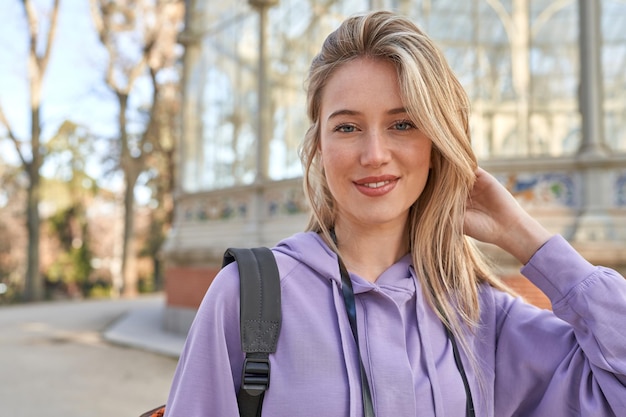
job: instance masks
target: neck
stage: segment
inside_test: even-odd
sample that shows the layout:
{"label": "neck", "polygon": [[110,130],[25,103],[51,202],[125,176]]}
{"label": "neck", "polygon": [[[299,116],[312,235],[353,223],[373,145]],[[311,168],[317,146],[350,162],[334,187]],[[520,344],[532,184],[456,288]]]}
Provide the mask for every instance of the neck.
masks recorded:
{"label": "neck", "polygon": [[338,223],[335,227],[335,232],[340,255],[348,270],[371,282],[375,282],[381,274],[408,252],[408,232],[406,227],[398,228],[354,228],[349,225]]}

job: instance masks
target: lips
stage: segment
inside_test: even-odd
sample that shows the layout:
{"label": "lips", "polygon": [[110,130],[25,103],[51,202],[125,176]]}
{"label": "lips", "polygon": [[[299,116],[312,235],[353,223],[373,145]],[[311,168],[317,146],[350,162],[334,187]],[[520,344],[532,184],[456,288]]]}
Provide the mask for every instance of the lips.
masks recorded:
{"label": "lips", "polygon": [[375,197],[384,195],[394,189],[399,179],[399,177],[388,175],[384,176],[368,177],[354,181],[355,186],[359,191],[367,196]]}

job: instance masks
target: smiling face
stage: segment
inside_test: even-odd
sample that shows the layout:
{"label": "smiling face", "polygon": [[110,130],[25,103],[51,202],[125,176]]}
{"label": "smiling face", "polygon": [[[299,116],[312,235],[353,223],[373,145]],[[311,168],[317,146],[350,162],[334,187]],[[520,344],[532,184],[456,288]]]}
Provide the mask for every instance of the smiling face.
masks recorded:
{"label": "smiling face", "polygon": [[384,226],[405,227],[410,207],[420,196],[425,186],[429,172],[432,145],[430,139],[423,134],[410,119],[402,100],[396,69],[391,62],[367,58],[358,58],[343,65],[333,73],[323,89],[320,111],[320,152],[328,186],[336,204],[338,218],[337,223],[348,222],[351,227],[372,229]]}

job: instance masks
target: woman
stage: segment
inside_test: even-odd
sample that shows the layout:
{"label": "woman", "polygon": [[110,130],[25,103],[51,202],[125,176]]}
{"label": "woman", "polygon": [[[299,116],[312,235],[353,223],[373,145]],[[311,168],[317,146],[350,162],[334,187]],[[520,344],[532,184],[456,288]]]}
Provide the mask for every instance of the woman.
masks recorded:
{"label": "woman", "polygon": [[[276,353],[271,356],[271,384],[263,402],[263,416],[363,416],[370,400],[376,416],[461,416],[473,413],[477,416],[626,416],[626,282],[617,272],[588,264],[560,236],[553,236],[521,209],[511,195],[491,176],[478,167],[470,145],[467,97],[442,55],[428,37],[408,20],[388,12],[375,12],[347,19],[326,41],[312,64],[308,81],[308,108],[311,125],[303,143],[304,185],[313,213],[307,231],[284,240],[273,249],[281,276],[283,323]],[[238,416],[236,394],[240,384],[243,358],[240,346],[238,272],[232,264],[219,273],[202,303],[180,359],[168,403],[168,417]],[[501,247],[525,265],[521,271],[551,299],[554,313],[537,309],[508,293],[504,285],[492,275],[465,235]],[[344,290],[351,288],[356,300],[357,344],[347,314]],[[349,279],[342,285],[341,266],[345,266]]]}

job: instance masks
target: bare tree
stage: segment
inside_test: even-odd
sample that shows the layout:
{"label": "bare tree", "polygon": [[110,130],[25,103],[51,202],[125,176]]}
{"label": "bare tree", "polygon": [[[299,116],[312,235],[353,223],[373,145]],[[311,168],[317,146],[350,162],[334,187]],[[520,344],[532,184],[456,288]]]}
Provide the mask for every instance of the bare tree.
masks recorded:
{"label": "bare tree", "polygon": [[163,286],[163,271],[161,259],[161,249],[173,220],[175,177],[176,173],[175,158],[176,145],[180,139],[179,117],[181,104],[180,89],[180,80],[160,86],[160,94],[157,118],[159,122],[157,133],[159,138],[155,142],[155,148],[148,159],[149,173],[147,184],[151,188],[152,196],[150,218],[150,224],[145,244],[139,255],[151,258],[153,266],[153,289],[160,290]]}
{"label": "bare tree", "polygon": [[[161,137],[159,115],[161,96],[161,77],[167,78],[167,72],[172,69],[178,58],[177,36],[181,27],[184,13],[183,2],[179,0],[91,0],[93,20],[101,42],[108,54],[109,59],[105,75],[105,82],[116,98],[118,106],[118,138],[117,160],[124,177],[124,228],[122,246],[121,275],[119,279],[122,284],[121,293],[127,297],[137,293],[137,278],[134,262],[136,255],[133,238],[134,228],[135,189],[139,177],[146,169],[148,156],[156,149]],[[145,118],[142,123],[135,120],[142,109],[132,108],[131,95],[138,89],[140,81],[146,81],[153,92],[143,102]],[[141,123],[144,128],[136,128]]]}
{"label": "bare tree", "polygon": [[[28,179],[26,211],[28,240],[27,249],[27,267],[26,271],[24,299],[29,301],[43,299],[43,283],[41,278],[39,265],[40,257],[39,245],[40,233],[40,221],[39,207],[41,187],[40,169],[43,163],[45,151],[41,136],[42,124],[41,118],[42,90],[44,78],[48,65],[57,27],[60,0],[54,0],[49,16],[49,23],[45,25],[40,24],[37,11],[31,0],[21,0],[27,20],[29,46],[28,51],[28,63],[27,67],[29,92],[30,140],[20,140],[15,133],[1,106],[0,109],[0,121],[5,127],[8,137],[14,145]],[[47,27],[47,33],[39,33],[43,27]]]}

